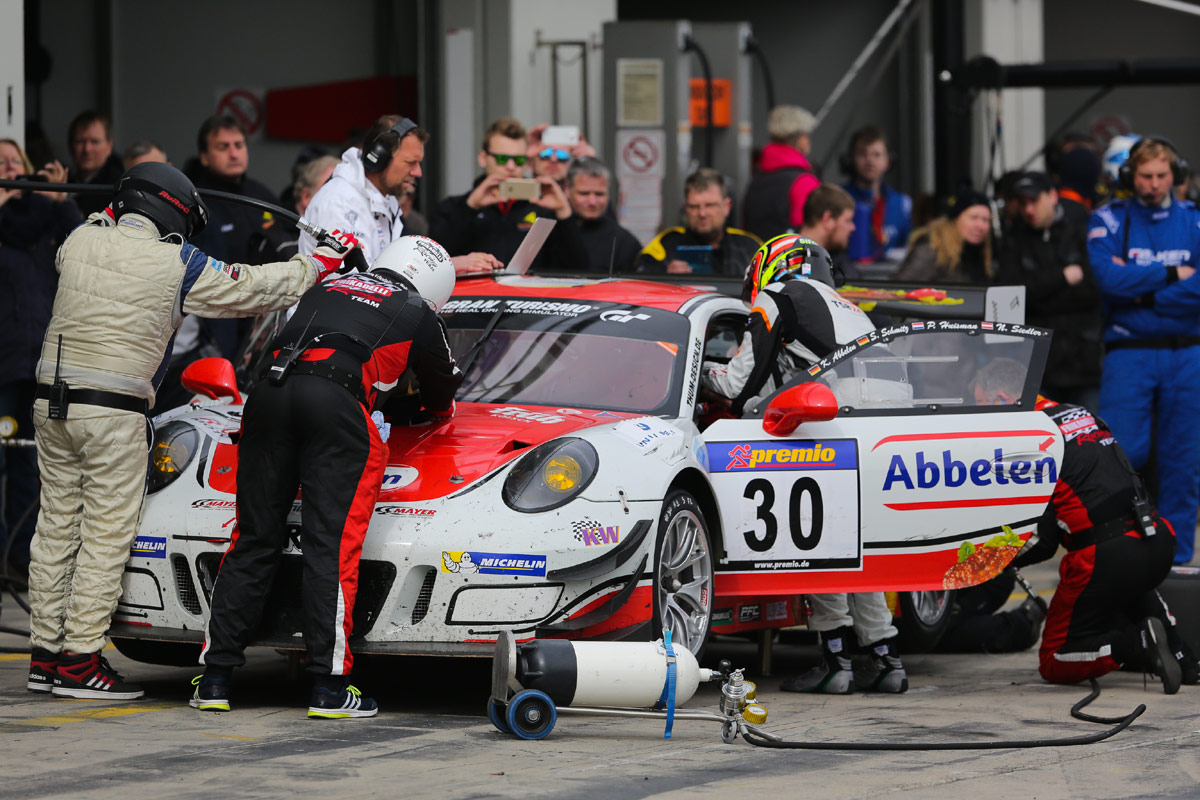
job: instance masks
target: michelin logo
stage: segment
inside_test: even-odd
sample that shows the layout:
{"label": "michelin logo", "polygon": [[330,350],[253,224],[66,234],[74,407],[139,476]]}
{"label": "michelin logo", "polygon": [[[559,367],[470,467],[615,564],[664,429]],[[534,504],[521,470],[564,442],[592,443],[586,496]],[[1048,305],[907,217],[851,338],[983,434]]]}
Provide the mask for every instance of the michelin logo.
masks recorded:
{"label": "michelin logo", "polygon": [[543,555],[526,555],[482,552],[476,551],[442,551],[443,562],[441,571],[447,573],[507,575],[521,575],[541,577],[546,576],[547,558]]}
{"label": "michelin logo", "polygon": [[166,554],[166,539],[163,537],[151,537],[139,536],[135,540],[131,549],[131,554],[134,557],[153,558],[165,558]]}

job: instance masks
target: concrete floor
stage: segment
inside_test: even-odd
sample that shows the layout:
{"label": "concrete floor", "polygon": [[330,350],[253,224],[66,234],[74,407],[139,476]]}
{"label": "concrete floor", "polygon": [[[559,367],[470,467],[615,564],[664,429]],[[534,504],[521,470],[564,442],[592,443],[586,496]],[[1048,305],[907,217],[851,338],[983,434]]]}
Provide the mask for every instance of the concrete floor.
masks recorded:
{"label": "concrete floor", "polygon": [[[1121,715],[1143,702],[1148,710],[1130,729],[1096,745],[1021,750],[905,752],[775,751],[721,742],[716,723],[680,720],[670,741],[656,721],[562,717],[548,739],[528,743],[498,733],[484,717],[491,663],[476,660],[394,659],[369,663],[356,674],[360,686],[380,701],[383,712],[369,720],[311,721],[305,718],[306,686],[286,678],[286,662],[271,651],[253,651],[250,665],[237,675],[232,714],[210,714],[187,708],[194,668],[157,667],[132,662],[109,649],[112,664],[146,687],[146,699],[130,703],[57,699],[26,692],[27,643],[14,635],[0,635],[0,798],[179,798],[315,796],[322,797],[541,797],[620,798],[765,795],[828,798],[1188,798],[1200,796],[1200,687],[1184,687],[1177,696],[1164,696],[1158,683],[1127,672],[1104,677],[1102,697],[1088,710],[1099,715]],[[760,679],[760,699],[771,710],[767,728],[789,739],[864,742],[994,740],[1085,735],[1102,728],[1069,718],[1069,707],[1087,693],[1085,687],[1048,686],[1037,677],[1035,651],[1004,655],[906,655],[911,688],[905,695],[812,696],[780,693],[778,680],[809,665],[817,654],[812,645],[789,644],[775,647],[774,677]],[[719,639],[709,647],[706,662],[728,657],[737,666],[758,663],[753,644]],[[688,707],[716,709],[717,686],[704,685]],[[0,622],[24,628],[26,620],[6,598]],[[1043,567],[1031,575],[1038,589],[1053,590],[1054,570]]]}

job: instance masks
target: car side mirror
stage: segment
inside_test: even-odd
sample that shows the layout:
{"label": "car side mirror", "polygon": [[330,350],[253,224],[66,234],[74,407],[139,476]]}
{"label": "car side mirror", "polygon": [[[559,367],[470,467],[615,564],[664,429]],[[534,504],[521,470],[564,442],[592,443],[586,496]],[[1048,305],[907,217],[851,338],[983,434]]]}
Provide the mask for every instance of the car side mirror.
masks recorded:
{"label": "car side mirror", "polygon": [[813,421],[827,421],[833,419],[838,411],[838,403],[832,390],[823,383],[805,383],[788,388],[771,400],[764,414],[763,427],[765,432],[774,436],[790,436],[801,423]]}
{"label": "car side mirror", "polygon": [[242,403],[242,398],[237,387],[234,369],[230,361],[224,358],[210,357],[196,360],[184,369],[181,376],[181,384],[191,392],[215,399],[226,397],[231,398],[234,403]]}

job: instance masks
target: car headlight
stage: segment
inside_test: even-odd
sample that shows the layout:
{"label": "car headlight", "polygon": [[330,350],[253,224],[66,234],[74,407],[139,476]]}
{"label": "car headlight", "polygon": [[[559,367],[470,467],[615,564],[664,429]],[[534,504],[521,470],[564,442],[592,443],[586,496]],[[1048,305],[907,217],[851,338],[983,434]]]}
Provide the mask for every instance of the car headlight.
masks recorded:
{"label": "car headlight", "polygon": [[593,446],[585,440],[574,438],[553,440],[535,448],[520,459],[504,482],[502,494],[504,501],[510,508],[522,512],[539,512],[554,509],[568,502],[580,494],[594,478],[598,465],[598,456]]}
{"label": "car headlight", "polygon": [[180,476],[189,464],[198,449],[199,435],[195,428],[181,420],[173,420],[164,424],[156,430],[154,444],[150,457],[147,492],[153,493],[165,488]]}

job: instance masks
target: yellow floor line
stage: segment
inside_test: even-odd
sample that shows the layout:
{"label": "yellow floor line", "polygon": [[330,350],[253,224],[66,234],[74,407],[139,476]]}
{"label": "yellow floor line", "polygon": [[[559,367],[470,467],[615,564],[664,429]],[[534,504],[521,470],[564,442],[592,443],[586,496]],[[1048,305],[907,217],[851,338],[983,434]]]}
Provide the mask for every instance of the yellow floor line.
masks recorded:
{"label": "yellow floor line", "polygon": [[55,727],[72,723],[114,718],[175,707],[175,704],[151,704],[132,706],[94,708],[54,715],[10,720],[0,727],[48,726]]}
{"label": "yellow floor line", "polygon": [[27,661],[31,658],[29,653],[17,653],[13,654],[6,654],[0,655],[0,662],[21,661]]}

